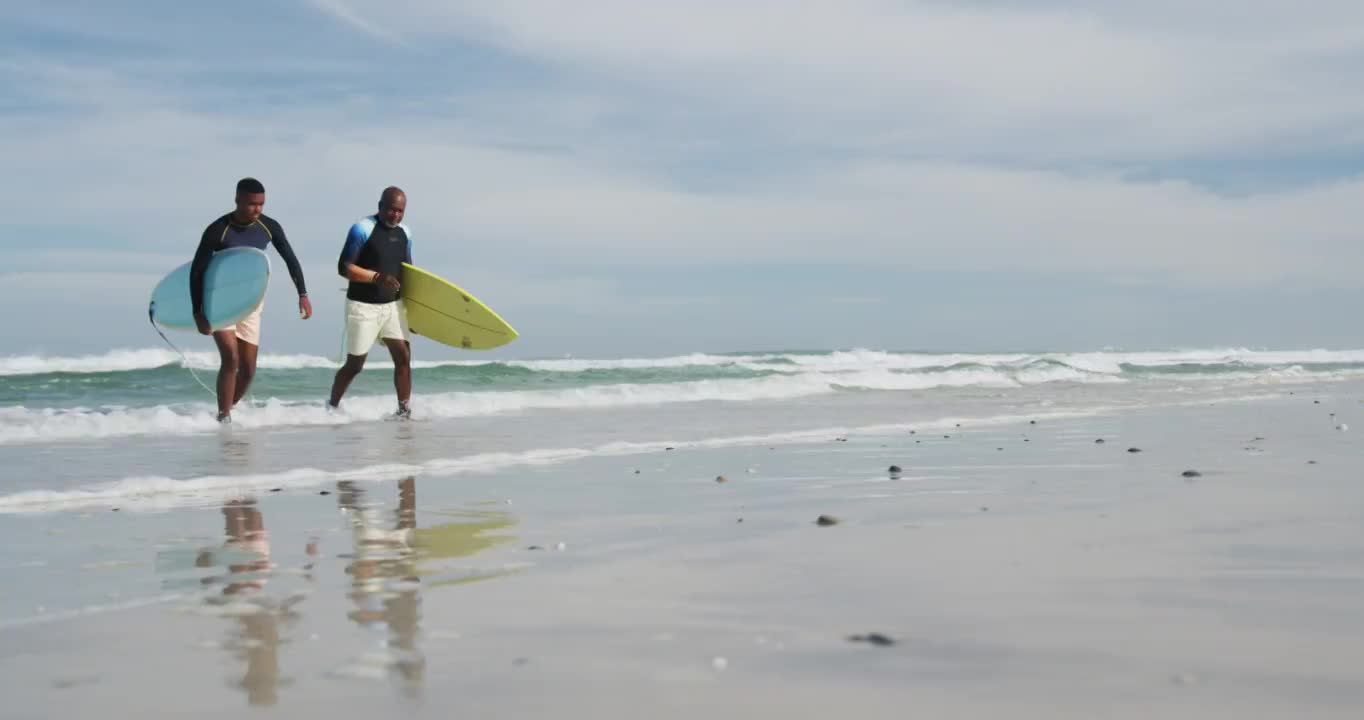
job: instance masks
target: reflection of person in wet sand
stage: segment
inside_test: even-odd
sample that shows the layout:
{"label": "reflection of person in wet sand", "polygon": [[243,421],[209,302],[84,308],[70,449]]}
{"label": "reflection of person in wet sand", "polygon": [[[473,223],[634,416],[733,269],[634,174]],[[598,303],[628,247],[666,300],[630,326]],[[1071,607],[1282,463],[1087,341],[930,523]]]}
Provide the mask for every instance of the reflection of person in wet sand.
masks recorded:
{"label": "reflection of person in wet sand", "polygon": [[359,625],[370,627],[386,626],[388,633],[386,641],[391,665],[413,689],[420,686],[424,679],[425,660],[417,645],[420,614],[419,581],[413,535],[416,525],[415,478],[409,477],[398,482],[399,502],[392,530],[385,529],[378,506],[364,502],[364,491],[353,482],[338,482],[338,504],[350,514],[353,546],[352,562],[345,569],[352,578],[350,598],[356,607],[347,616]]}
{"label": "reflection of person in wet sand", "polygon": [[[278,660],[279,622],[287,613],[268,604],[262,593],[272,567],[268,538],[261,513],[255,506],[255,500],[232,500],[223,506],[226,539],[222,553],[227,573],[221,576],[205,578],[204,583],[224,582],[220,597],[209,597],[209,602],[226,604],[236,602],[248,603],[234,617],[241,625],[231,646],[239,651],[246,664],[246,672],[236,686],[245,690],[250,705],[273,705],[277,702],[280,673]],[[212,552],[202,552],[196,562],[199,567],[208,567],[217,563]]]}

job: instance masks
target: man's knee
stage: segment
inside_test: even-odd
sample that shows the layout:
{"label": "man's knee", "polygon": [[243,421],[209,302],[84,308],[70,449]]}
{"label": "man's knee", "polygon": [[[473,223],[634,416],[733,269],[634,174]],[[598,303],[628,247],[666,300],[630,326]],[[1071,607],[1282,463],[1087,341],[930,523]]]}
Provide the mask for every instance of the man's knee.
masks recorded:
{"label": "man's knee", "polygon": [[224,372],[235,374],[239,374],[242,366],[238,353],[234,350],[224,350],[220,352],[220,369]]}

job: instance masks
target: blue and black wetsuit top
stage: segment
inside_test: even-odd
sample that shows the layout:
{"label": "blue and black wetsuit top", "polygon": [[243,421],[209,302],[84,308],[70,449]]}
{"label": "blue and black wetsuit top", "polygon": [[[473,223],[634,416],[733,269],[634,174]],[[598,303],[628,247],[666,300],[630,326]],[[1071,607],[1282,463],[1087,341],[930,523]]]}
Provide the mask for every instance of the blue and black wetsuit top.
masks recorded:
{"label": "blue and black wetsuit top", "polygon": [[[374,214],[355,223],[348,233],[338,263],[338,273],[347,278],[347,266],[353,264],[359,267],[400,278],[402,274],[402,263],[412,263],[410,230],[402,222],[394,227],[387,227]],[[397,301],[401,296],[401,290],[391,290],[372,283],[362,283],[351,281],[348,286],[347,299],[373,304],[383,304]]]}
{"label": "blue and black wetsuit top", "polygon": [[190,286],[193,309],[196,314],[202,311],[204,298],[204,276],[213,254],[221,250],[234,247],[252,247],[264,251],[269,245],[273,244],[285,263],[300,296],[307,295],[303,272],[282,228],[275,220],[263,214],[255,221],[246,225],[235,224],[230,213],[216,220],[205,229],[191,266]]}

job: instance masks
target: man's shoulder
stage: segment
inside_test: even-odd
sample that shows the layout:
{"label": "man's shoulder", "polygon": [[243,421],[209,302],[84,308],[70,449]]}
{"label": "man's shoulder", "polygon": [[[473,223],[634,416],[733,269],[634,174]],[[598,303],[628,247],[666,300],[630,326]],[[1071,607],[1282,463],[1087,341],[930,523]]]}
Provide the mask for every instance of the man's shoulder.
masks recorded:
{"label": "man's shoulder", "polygon": [[272,236],[283,234],[283,229],[280,223],[273,218],[262,213],[259,217],[259,221],[267,230]]}
{"label": "man's shoulder", "polygon": [[366,238],[372,233],[377,224],[377,219],[373,214],[362,218],[353,223],[351,227],[351,234],[360,236]]}
{"label": "man's shoulder", "polygon": [[218,217],[205,226],[205,233],[216,228],[222,228],[230,222],[231,213],[227,213]]}

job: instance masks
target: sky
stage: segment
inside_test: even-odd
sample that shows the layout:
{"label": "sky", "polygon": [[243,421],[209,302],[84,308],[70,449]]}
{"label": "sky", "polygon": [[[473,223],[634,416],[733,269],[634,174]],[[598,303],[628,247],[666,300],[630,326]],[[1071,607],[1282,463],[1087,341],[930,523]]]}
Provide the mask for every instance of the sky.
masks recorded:
{"label": "sky", "polygon": [[[301,322],[286,273],[276,272],[267,300],[263,352],[337,353],[343,286],[334,265],[349,224],[373,211],[383,186],[405,189],[416,263],[468,289],[514,325],[522,337],[488,357],[607,356],[774,349],[1064,350],[1205,347],[1359,347],[1364,292],[1364,3],[1354,1],[900,0],[498,0],[243,0],[231,3],[51,1],[0,3],[0,209],[11,219],[0,237],[0,305],[9,309],[0,355],[91,353],[159,344],[145,317],[146,300],[159,277],[190,258],[204,226],[231,209],[236,179],[254,175],[267,186],[266,212],[282,223],[304,265],[317,316]],[[182,332],[173,339],[186,348],[209,349],[210,340]],[[453,357],[462,352],[424,343],[417,357]]]}

